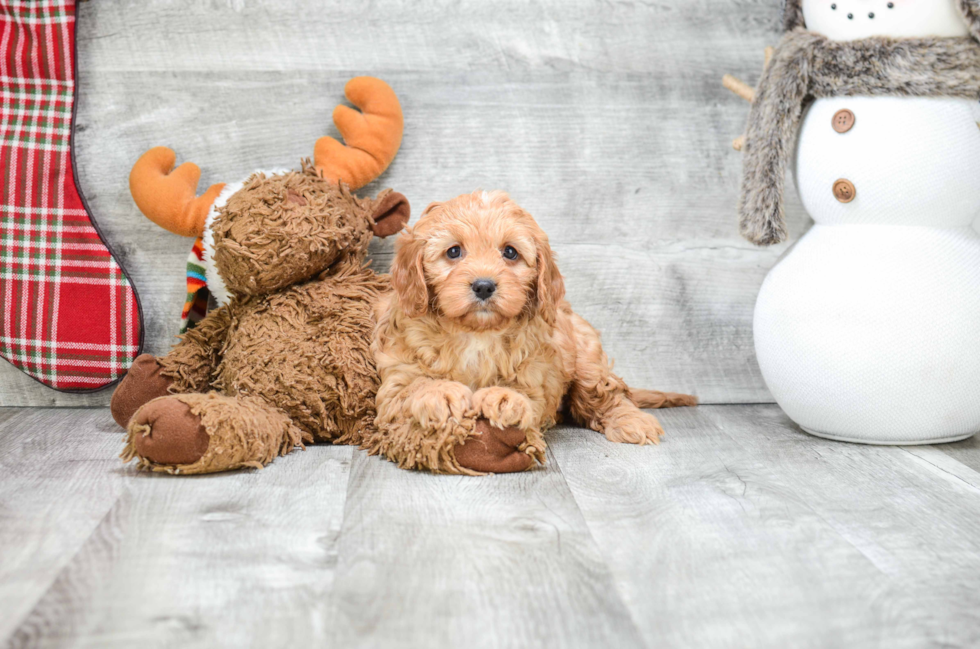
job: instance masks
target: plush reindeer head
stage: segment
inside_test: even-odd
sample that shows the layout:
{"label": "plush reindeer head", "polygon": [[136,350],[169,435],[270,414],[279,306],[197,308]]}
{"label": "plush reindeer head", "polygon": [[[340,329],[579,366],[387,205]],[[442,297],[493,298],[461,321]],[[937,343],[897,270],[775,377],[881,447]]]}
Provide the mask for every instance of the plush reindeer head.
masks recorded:
{"label": "plush reindeer head", "polygon": [[401,143],[403,120],[398,98],[387,84],[375,78],[359,77],[347,82],[345,96],[363,112],[337,105],[333,118],[347,145],[327,136],[316,142],[314,163],[304,162],[300,171],[256,172],[240,183],[212,185],[202,196],[195,196],[200,170],[190,161],[173,170],[175,152],[162,146],[149,150],[135,163],[130,176],[130,191],[141,212],[163,228],[181,235],[202,237],[207,284],[221,305],[233,298],[267,294],[312,277],[345,258],[360,264],[372,236],[388,236],[399,232],[409,220],[409,202],[400,194],[385,189],[374,199],[360,198],[350,193],[380,175],[393,159]]}

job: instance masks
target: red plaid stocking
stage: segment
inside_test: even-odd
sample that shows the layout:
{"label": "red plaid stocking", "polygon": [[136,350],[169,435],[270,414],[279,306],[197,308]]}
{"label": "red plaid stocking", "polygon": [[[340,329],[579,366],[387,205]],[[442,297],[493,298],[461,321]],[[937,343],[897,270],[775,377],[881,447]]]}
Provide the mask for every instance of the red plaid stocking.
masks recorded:
{"label": "red plaid stocking", "polygon": [[72,145],[72,126],[75,104],[75,0],[0,0],[0,355],[36,380],[59,390],[80,391],[102,388],[121,378],[143,344],[139,301],[130,281],[105,244],[76,185]]}

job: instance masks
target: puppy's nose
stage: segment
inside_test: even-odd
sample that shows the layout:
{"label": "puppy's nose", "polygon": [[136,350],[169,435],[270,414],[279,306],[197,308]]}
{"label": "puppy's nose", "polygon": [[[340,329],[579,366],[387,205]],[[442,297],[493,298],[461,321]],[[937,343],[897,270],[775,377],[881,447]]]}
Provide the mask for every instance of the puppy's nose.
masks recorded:
{"label": "puppy's nose", "polygon": [[487,279],[478,279],[471,284],[471,287],[476,296],[481,300],[487,300],[493,295],[496,289],[496,285],[494,281]]}

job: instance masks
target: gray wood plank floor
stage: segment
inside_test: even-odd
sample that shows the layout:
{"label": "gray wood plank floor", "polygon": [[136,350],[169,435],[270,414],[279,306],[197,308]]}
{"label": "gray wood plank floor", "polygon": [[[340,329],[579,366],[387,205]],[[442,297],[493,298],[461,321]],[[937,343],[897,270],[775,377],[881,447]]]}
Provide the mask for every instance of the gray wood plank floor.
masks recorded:
{"label": "gray wood plank floor", "polygon": [[870,447],[823,441],[800,432],[775,406],[713,406],[660,412],[669,436],[659,447],[614,446],[593,432],[564,427],[552,432],[547,467],[519,475],[467,478],[408,473],[352,448],[318,446],[280,459],[264,470],[191,478],[139,473],[117,460],[122,438],[105,409],[0,409],[0,647],[322,646],[335,647],[974,647],[980,644],[980,479],[977,442],[921,448]]}
{"label": "gray wood plank floor", "polygon": [[[706,403],[771,402],[755,361],[750,333],[757,287],[786,246],[759,250],[738,238],[734,214],[742,160],[729,143],[743,131],[748,106],[719,85],[726,71],[752,81],[760,74],[763,48],[778,40],[778,0],[664,0],[653,2],[578,0],[330,0],[100,0],[79,5],[77,175],[101,227],[131,272],[143,304],[148,351],[162,354],[172,342],[185,293],[184,266],[191,242],[162,231],[137,213],[126,184],[132,163],[149,146],[166,145],[202,167],[202,184],[236,180],[258,168],[298,165],[322,134],[336,134],[329,117],[351,75],[372,74],[386,79],[400,95],[406,115],[405,143],[388,173],[363,191],[371,194],[389,185],[408,195],[416,217],[428,203],[480,188],[508,190],[546,229],[557,252],[574,307],[600,329],[620,373],[634,385],[698,393]],[[0,405],[107,405],[110,393],[69,395],[52,392],[0,361]],[[789,209],[790,232],[802,235],[809,222],[794,196]],[[377,241],[373,249],[376,268],[388,269],[393,243]]]}

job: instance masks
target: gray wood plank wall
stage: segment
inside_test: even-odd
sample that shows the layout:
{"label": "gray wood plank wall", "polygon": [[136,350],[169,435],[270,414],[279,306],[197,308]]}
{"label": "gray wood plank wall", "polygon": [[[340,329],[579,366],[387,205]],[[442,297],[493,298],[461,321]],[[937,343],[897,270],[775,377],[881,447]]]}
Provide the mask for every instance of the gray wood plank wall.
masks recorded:
{"label": "gray wood plank wall", "polygon": [[[163,143],[203,168],[202,184],[237,180],[258,168],[296,166],[322,134],[336,134],[329,118],[348,78],[362,73],[383,77],[399,92],[406,116],[405,142],[392,168],[365,192],[391,186],[408,195],[416,215],[430,202],[478,188],[506,188],[546,229],[558,254],[574,307],[603,331],[605,343],[620,372],[631,384],[696,392],[708,403],[770,402],[755,361],[750,329],[757,286],[785,248],[757,249],[737,237],[734,213],[741,161],[729,144],[742,131],[748,106],[720,87],[720,76],[728,71],[754,83],[761,68],[762,48],[778,40],[778,0],[666,0],[659,2],[560,0],[369,1],[101,0],[81,4],[78,28],[79,94],[77,145],[78,176],[101,227],[130,270],[143,302],[148,352],[164,353],[171,343],[184,294],[183,267],[191,242],[162,231],[139,215],[127,192],[128,169],[143,150]],[[111,394],[64,395],[38,385],[5,363],[0,363],[0,405],[101,405]],[[799,236],[809,223],[794,195],[789,214],[791,233]],[[388,269],[392,243],[375,242],[376,268]]]}

